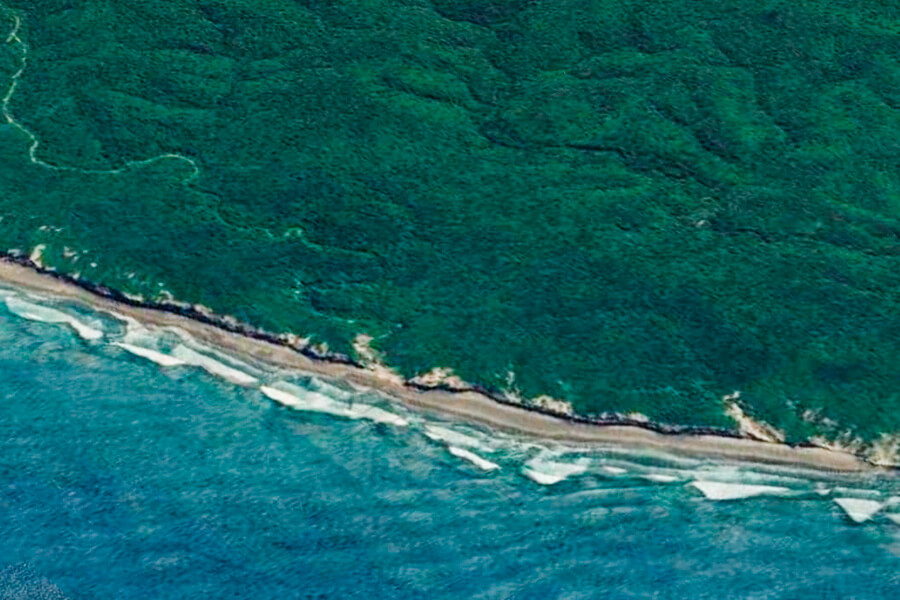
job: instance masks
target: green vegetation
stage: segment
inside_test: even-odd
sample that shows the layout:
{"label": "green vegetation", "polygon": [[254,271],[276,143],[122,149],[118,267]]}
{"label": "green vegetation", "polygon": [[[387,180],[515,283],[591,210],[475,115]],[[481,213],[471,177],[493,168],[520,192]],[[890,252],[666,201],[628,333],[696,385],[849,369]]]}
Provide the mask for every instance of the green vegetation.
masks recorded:
{"label": "green vegetation", "polygon": [[[29,162],[27,133],[11,124],[0,127],[0,247],[29,249],[45,243],[44,262],[112,287],[154,298],[163,290],[269,329],[307,334],[345,353],[357,333],[371,334],[389,362],[408,376],[449,365],[464,379],[497,389],[513,383],[528,398],[545,394],[571,401],[582,414],[638,411],[666,423],[729,426],[720,397],[739,389],[748,412],[788,431],[791,439],[842,429],[869,440],[882,431],[900,431],[900,393],[895,382],[900,353],[900,7],[896,3],[585,0],[178,0],[6,0],[5,31],[18,15],[29,61],[9,104],[10,114],[40,141],[35,157],[63,170]],[[11,39],[0,47],[3,82],[21,67],[22,47]],[[167,152],[195,161],[174,158],[131,164]]]}

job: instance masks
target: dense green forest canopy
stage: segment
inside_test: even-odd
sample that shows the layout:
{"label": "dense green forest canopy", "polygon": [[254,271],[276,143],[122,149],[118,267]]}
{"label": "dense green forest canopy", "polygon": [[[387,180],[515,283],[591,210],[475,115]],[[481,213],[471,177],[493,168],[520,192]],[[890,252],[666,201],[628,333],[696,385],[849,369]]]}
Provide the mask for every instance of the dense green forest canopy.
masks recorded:
{"label": "dense green forest canopy", "polygon": [[729,427],[721,396],[740,389],[746,411],[786,430],[792,439],[847,430],[865,439],[900,428],[897,370],[900,358],[900,6],[895,2],[659,0],[153,0],[6,0],[0,24],[11,36],[0,48],[0,75],[13,123],[0,126],[0,247],[29,250],[43,243],[45,263],[89,279],[153,299],[164,291],[277,332],[292,331],[351,354],[355,335],[369,334],[387,362],[409,377],[441,365],[480,385],[569,400],[583,414],[639,411],[660,422]]}

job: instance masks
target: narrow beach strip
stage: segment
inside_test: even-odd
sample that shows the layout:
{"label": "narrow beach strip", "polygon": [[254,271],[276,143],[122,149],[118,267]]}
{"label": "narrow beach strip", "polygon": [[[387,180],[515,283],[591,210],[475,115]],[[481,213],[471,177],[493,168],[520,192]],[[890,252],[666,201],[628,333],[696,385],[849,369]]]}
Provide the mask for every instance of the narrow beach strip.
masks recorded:
{"label": "narrow beach strip", "polygon": [[79,301],[97,310],[119,314],[152,326],[181,328],[199,341],[250,361],[260,361],[274,366],[346,381],[379,391],[413,408],[528,436],[572,443],[655,450],[688,456],[761,463],[837,472],[871,471],[872,466],[852,454],[818,447],[793,447],[785,444],[761,442],[748,439],[714,435],[674,434],[661,433],[635,425],[605,425],[574,421],[501,402],[475,391],[421,390],[383,376],[375,371],[343,362],[315,359],[274,341],[244,335],[172,312],[150,306],[138,306],[117,301],[51,274],[6,259],[0,261],[0,280],[12,285],[62,299]]}

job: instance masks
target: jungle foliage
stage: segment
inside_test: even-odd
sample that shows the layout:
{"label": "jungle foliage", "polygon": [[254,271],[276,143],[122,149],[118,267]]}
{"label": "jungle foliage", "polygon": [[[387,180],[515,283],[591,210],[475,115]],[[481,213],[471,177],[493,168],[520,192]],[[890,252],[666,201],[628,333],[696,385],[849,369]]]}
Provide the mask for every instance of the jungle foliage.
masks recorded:
{"label": "jungle foliage", "polygon": [[[45,262],[115,288],[155,298],[162,290],[278,332],[293,331],[348,353],[355,334],[369,333],[390,364],[409,376],[447,365],[464,379],[497,389],[513,386],[528,398],[545,394],[571,401],[582,414],[641,412],[659,422],[727,427],[721,396],[740,389],[747,411],[789,432],[791,439],[847,429],[864,438],[900,429],[900,242],[900,5],[891,2],[656,0],[155,0],[7,0],[2,22],[10,32],[17,14],[28,57],[8,109],[40,142],[34,155],[61,170],[30,162],[27,134],[12,125],[0,126],[0,247],[24,249],[45,243]],[[8,39],[0,54],[4,90],[21,64],[20,47]],[[133,163],[168,152],[191,158],[199,170],[179,158]]]}

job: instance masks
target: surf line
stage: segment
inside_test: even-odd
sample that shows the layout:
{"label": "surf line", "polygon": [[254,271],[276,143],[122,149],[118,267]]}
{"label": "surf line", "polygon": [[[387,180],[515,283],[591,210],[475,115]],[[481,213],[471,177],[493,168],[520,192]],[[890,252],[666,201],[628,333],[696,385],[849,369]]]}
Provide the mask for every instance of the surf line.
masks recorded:
{"label": "surf line", "polygon": [[22,19],[17,15],[13,15],[14,23],[11,32],[6,36],[5,44],[17,46],[21,58],[19,69],[11,76],[8,90],[0,100],[0,111],[8,124],[16,128],[28,137],[30,143],[28,152],[30,161],[34,164],[56,171],[103,175],[112,175],[124,173],[132,168],[150,164],[168,159],[184,161],[191,165],[192,173],[183,179],[181,183],[188,184],[198,177],[200,173],[198,165],[194,159],[177,153],[165,153],[146,159],[131,161],[126,161],[122,167],[109,169],[87,169],[49,163],[37,157],[36,152],[41,142],[36,135],[24,125],[15,119],[10,108],[10,103],[21,78],[26,70],[28,59],[28,46],[19,34],[22,24]]}
{"label": "surf line", "polygon": [[[228,316],[219,315],[204,307],[166,300],[150,301],[130,296],[106,286],[43,267],[20,253],[0,252],[0,279],[14,285],[64,298],[72,298],[94,307],[105,307],[148,323],[163,324],[175,322],[198,339],[236,352],[240,355],[260,358],[265,362],[331,378],[341,378],[382,392],[413,408],[435,411],[464,421],[517,432],[532,437],[569,441],[578,444],[610,444],[668,451],[702,457],[809,468],[831,472],[852,472],[867,471],[875,467],[858,456],[844,451],[760,442],[717,430],[668,426],[657,423],[640,423],[557,415],[520,403],[481,387],[458,389],[426,386],[409,381],[387,379],[353,357],[317,349],[296,336],[270,332]],[[234,340],[220,333],[234,334]]]}

